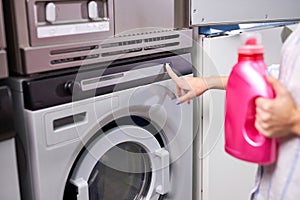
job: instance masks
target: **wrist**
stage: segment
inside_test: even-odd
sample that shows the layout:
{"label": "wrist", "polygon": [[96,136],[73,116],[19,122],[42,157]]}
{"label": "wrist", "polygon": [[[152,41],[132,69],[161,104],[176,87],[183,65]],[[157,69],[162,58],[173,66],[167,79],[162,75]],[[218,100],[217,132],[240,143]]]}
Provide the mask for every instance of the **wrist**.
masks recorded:
{"label": "wrist", "polygon": [[295,113],[292,118],[292,126],[291,131],[295,134],[299,136],[300,136],[300,109],[298,106],[297,109],[296,108]]}
{"label": "wrist", "polygon": [[228,77],[216,76],[210,76],[212,77],[208,77],[204,79],[206,83],[208,91],[210,89],[225,89],[227,84]]}

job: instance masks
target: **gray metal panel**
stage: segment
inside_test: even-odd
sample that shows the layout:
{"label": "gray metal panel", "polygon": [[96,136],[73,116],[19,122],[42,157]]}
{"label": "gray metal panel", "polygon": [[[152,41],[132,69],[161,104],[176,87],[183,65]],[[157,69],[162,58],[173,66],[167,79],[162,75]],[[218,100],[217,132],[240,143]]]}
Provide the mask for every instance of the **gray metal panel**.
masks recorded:
{"label": "gray metal panel", "polygon": [[[190,48],[192,45],[192,30],[177,31],[163,31],[159,33],[146,34],[135,36],[113,38],[102,41],[92,41],[83,43],[61,44],[62,45],[49,46],[31,47],[22,49],[23,61],[24,69],[12,69],[23,74],[28,74],[52,70],[74,67],[95,63],[117,60],[121,58],[127,58],[145,55],[149,55],[155,53],[167,51],[174,51],[179,49]],[[102,48],[103,44],[117,43],[122,42],[134,41],[135,40],[139,40],[144,41],[138,44],[133,44],[118,46],[113,46],[106,48]],[[92,46],[98,46],[98,48],[88,50],[74,51],[74,49],[79,49],[82,47],[89,47]],[[82,60],[71,59],[75,57],[81,57],[90,56],[92,55],[96,55],[96,57]],[[179,37],[162,40],[156,40],[156,38],[167,37],[171,35],[179,35]],[[103,56],[103,53],[116,52],[124,50],[119,54],[112,54],[108,56]],[[54,60],[68,60],[68,62],[63,62],[54,64],[50,63]],[[159,48],[148,49],[146,50],[147,47],[155,46]],[[126,50],[130,50],[139,49],[138,51],[126,52]],[[55,54],[50,53],[55,51],[62,52]],[[151,41],[146,42],[149,38]],[[156,41],[152,41],[153,37]],[[167,44],[175,44],[170,46]]]}
{"label": "gray metal panel", "polygon": [[5,34],[4,27],[3,14],[3,10],[2,1],[0,1],[0,78],[4,78],[8,76],[7,61],[6,53],[5,49],[6,47]]}
{"label": "gray metal panel", "polygon": [[0,50],[0,78],[4,78],[8,76],[7,62],[6,51],[2,50]]}
{"label": "gray metal panel", "polygon": [[[3,1],[3,4],[5,16],[5,23],[9,24],[9,26],[6,26],[6,31],[10,35],[6,35],[7,41],[7,49],[6,49],[8,56],[8,62],[11,70],[23,70],[22,65],[22,61],[21,54],[19,50],[20,47],[26,47],[29,45],[27,17],[26,14],[26,6],[25,1],[16,0],[13,0],[9,1]],[[18,13],[18,16],[15,15],[15,13]]]}
{"label": "gray metal panel", "polygon": [[174,24],[175,28],[182,28],[189,27],[190,21],[189,10],[190,6],[190,2],[185,0],[174,0],[175,4],[175,9]]}
{"label": "gray metal panel", "polygon": [[[157,0],[152,1],[140,0],[123,1],[119,0],[109,0],[105,1],[101,0],[92,1],[82,0],[71,1],[67,0],[54,0],[50,2],[45,0],[12,0],[4,2],[7,23],[12,25],[7,27],[11,33],[8,37],[8,61],[11,71],[21,74],[28,74],[61,69],[72,67],[77,67],[82,65],[115,60],[119,58],[127,58],[152,54],[167,51],[172,51],[191,47],[191,39],[181,37],[184,35],[188,36],[191,31],[186,29],[177,40],[174,38],[163,43],[161,38],[175,28],[174,22],[175,10],[180,8],[180,5],[175,4],[174,0],[167,0],[163,1]],[[90,3],[97,3],[100,9],[101,2],[108,5],[106,12],[103,16],[108,16],[109,20],[105,17],[101,18],[102,15],[99,9],[98,17],[92,18],[87,12]],[[136,40],[133,35],[148,42],[143,48],[129,40]],[[115,45],[110,48],[101,49],[101,45],[108,40]],[[49,17],[47,14],[47,5],[56,6]],[[111,41],[114,34],[124,33],[127,32],[126,37],[114,37],[115,41]],[[188,15],[188,9],[184,9],[184,16]],[[129,41],[130,45],[123,45]],[[150,36],[150,39],[143,39]],[[128,33],[133,33],[130,37]],[[121,46],[116,43],[120,42]]]}
{"label": "gray metal panel", "polygon": [[269,1],[263,0],[242,1],[236,0],[230,0],[224,1],[220,0],[216,1],[198,0],[191,0],[191,7],[190,11],[191,15],[191,25],[198,25],[221,24],[237,23],[244,22],[259,22],[272,21],[293,20],[300,19],[300,2],[297,0],[284,0],[286,1],[278,0]]}
{"label": "gray metal panel", "polygon": [[[151,27],[155,29],[168,28],[174,28],[174,0],[163,0],[165,1],[158,0],[154,0],[150,1],[146,0],[132,0],[128,1],[120,0],[115,0],[115,34],[127,34],[131,32],[137,33],[138,32],[144,32],[143,28],[147,27]],[[140,28],[142,30],[136,30]]]}
{"label": "gray metal panel", "polygon": [[8,139],[10,140],[1,141],[0,144],[0,161],[1,159],[0,166],[0,177],[1,181],[0,186],[0,199],[13,200],[20,200],[19,182],[18,179],[17,162],[15,144],[15,140],[13,139]]}
{"label": "gray metal panel", "polygon": [[[193,149],[193,161],[194,159],[193,166],[193,200],[201,200],[202,198],[202,161],[199,157],[199,152],[201,151],[202,147],[202,136],[201,132],[203,128],[202,121],[202,113],[203,103],[201,95],[200,97],[194,99],[193,104],[193,124],[194,140]],[[196,77],[202,76],[202,54],[199,53],[202,51],[201,41],[196,39],[200,39],[198,32],[198,28],[196,27],[194,28],[193,29],[193,35],[195,39],[195,42],[193,42],[192,61],[194,68],[193,67],[193,72],[194,76],[198,76]]]}
{"label": "gray metal panel", "polygon": [[6,47],[5,36],[4,26],[3,15],[3,10],[2,1],[0,1],[0,49],[2,49]]}

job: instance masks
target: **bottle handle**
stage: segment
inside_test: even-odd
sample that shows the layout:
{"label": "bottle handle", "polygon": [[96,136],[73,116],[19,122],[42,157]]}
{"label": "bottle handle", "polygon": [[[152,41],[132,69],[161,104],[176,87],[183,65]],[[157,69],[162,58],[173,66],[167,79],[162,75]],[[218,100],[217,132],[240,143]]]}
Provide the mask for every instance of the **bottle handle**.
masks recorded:
{"label": "bottle handle", "polygon": [[245,124],[244,125],[244,131],[243,131],[246,141],[253,146],[258,146],[262,145],[265,141],[266,138],[255,128],[256,112],[255,100],[261,96],[255,96],[250,100],[247,108]]}

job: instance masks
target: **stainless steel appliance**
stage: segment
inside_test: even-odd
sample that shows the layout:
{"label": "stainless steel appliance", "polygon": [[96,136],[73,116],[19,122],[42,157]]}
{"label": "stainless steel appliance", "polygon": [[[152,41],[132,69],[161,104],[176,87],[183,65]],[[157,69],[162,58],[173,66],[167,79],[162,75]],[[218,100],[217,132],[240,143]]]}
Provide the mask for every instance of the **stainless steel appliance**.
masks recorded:
{"label": "stainless steel appliance", "polygon": [[[252,188],[254,185],[254,181],[257,168],[256,164],[245,162],[237,159],[227,154],[224,149],[224,108],[225,92],[220,90],[212,90],[205,93],[202,100],[201,122],[202,126],[201,135],[201,139],[198,144],[198,148],[195,153],[197,161],[197,169],[199,169],[198,176],[198,190],[195,190],[197,199],[206,200],[217,200],[248,199]],[[199,41],[202,48],[198,55],[202,62],[198,69],[200,74],[205,77],[216,75],[226,76],[230,74],[231,69],[237,60],[237,49],[242,43],[242,39],[247,32],[257,32],[261,35],[265,53],[264,54],[265,61],[267,65],[276,64],[280,63],[280,54],[282,43],[281,32],[285,29],[281,26],[261,26],[261,24],[241,25],[241,29],[216,34],[204,35],[199,35]],[[291,29],[298,25],[288,25]]]}
{"label": "stainless steel appliance", "polygon": [[55,0],[51,1],[39,0],[14,0],[5,2],[5,8],[9,34],[8,42],[9,54],[9,64],[12,71],[21,74],[29,74],[79,66],[125,58],[151,54],[160,52],[169,51],[191,47],[191,30],[174,31],[175,28],[174,21],[175,4],[173,0],[160,1],[134,0],[129,1],[115,0],[96,0],[92,1],[84,0],[76,0],[72,1],[64,0]]}
{"label": "stainless steel appliance", "polygon": [[7,62],[6,51],[5,30],[4,32],[4,28],[3,13],[2,1],[0,1],[0,78],[3,78],[8,76]]}
{"label": "stainless steel appliance", "polygon": [[193,105],[176,106],[175,86],[166,73],[164,64],[169,63],[174,70],[184,75],[191,75],[192,71],[190,52],[177,55],[170,55],[132,63],[120,64],[113,63],[104,70],[87,70],[79,71],[71,69],[23,78],[13,78],[9,80],[13,91],[16,109],[17,129],[20,139],[18,146],[20,168],[22,200],[55,200],[120,199],[178,200],[187,199],[192,199],[193,131]]}

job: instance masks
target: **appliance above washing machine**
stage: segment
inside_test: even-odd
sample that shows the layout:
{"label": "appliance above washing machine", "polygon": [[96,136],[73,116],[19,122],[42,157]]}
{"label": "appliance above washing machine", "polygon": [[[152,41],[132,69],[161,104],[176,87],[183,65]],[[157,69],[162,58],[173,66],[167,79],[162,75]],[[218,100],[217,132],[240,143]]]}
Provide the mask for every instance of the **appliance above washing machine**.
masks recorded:
{"label": "appliance above washing machine", "polygon": [[2,0],[0,0],[0,78],[4,78],[8,76],[7,61],[6,52],[6,48],[5,33],[4,28],[3,13]]}
{"label": "appliance above washing machine", "polygon": [[175,29],[174,20],[175,4],[173,0],[162,1],[158,0],[149,1],[145,0],[96,0],[92,1],[84,0],[55,0],[51,1],[39,0],[12,0],[5,2],[6,20],[10,26],[7,26],[8,36],[9,60],[11,70],[20,74],[29,74],[55,70],[73,67],[78,67],[83,65],[133,57],[178,49],[188,48],[192,47],[191,30],[174,31]]}
{"label": "appliance above washing machine", "polygon": [[176,87],[174,83],[168,76],[164,67],[167,62],[180,75],[192,75],[191,53],[184,53],[176,55],[170,53],[163,56],[124,63],[114,63],[102,70],[98,69],[77,71],[67,70],[22,78],[15,77],[8,80],[13,91],[16,109],[17,130],[20,138],[18,142],[21,184],[22,200],[74,200],[94,200],[98,199],[109,200],[115,199],[140,200],[173,200],[192,199],[193,141],[193,106],[188,104],[176,106]]}

